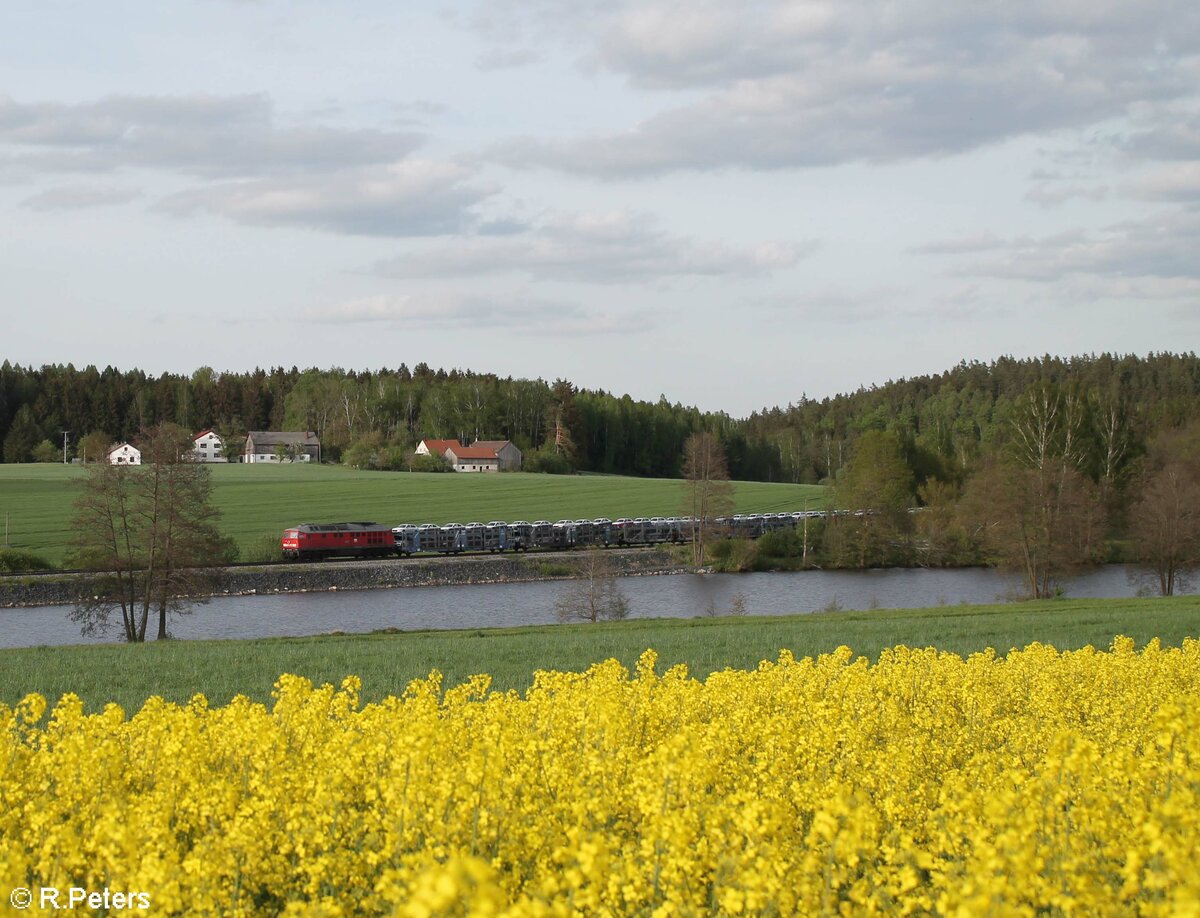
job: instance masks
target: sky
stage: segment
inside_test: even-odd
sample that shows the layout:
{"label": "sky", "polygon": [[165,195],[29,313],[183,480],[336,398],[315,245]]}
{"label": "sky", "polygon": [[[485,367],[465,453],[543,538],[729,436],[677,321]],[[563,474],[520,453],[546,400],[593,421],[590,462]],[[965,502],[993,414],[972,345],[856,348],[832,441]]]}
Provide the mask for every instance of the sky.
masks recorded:
{"label": "sky", "polygon": [[540,0],[487,2],[215,0],[10,1],[0,5],[0,360],[182,373],[278,366],[368,369],[418,364],[551,380],[742,415],[949,368],[965,359],[1196,350],[1200,337],[1200,4],[1190,0],[803,0]]}

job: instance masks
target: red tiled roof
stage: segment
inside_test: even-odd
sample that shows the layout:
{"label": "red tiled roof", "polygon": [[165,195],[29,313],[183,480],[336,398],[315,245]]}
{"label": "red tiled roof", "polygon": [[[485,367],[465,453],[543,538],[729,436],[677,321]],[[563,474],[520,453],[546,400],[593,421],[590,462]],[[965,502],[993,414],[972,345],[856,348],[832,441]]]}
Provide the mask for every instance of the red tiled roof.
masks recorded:
{"label": "red tiled roof", "polygon": [[426,439],[422,441],[431,454],[442,455],[447,449],[452,448],[460,449],[462,447],[457,439]]}

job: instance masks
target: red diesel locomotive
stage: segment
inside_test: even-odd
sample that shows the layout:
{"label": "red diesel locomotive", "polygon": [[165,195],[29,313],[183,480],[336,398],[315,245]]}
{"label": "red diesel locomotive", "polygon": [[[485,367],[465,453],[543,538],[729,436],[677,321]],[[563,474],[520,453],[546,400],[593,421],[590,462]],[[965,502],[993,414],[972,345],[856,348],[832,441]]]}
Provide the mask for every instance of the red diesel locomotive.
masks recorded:
{"label": "red diesel locomotive", "polygon": [[380,557],[393,556],[396,552],[395,538],[390,527],[372,522],[346,522],[342,523],[317,524],[307,523],[285,530],[281,540],[281,546],[284,556],[290,559],[317,560],[335,556]]}

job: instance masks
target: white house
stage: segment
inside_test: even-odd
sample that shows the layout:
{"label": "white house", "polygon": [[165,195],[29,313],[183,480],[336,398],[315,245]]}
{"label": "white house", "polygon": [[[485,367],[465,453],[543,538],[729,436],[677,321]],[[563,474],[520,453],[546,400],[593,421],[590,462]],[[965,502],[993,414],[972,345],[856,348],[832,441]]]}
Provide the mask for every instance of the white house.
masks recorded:
{"label": "white house", "polygon": [[219,435],[210,429],[206,429],[193,437],[193,459],[198,462],[215,463],[224,463],[228,461],[223,454],[223,442]]}
{"label": "white house", "polygon": [[316,434],[310,431],[295,432],[249,431],[247,437],[242,462],[253,463],[308,462],[318,462],[320,457],[320,445]]}
{"label": "white house", "polygon": [[486,441],[478,440],[472,444],[472,448],[481,448],[490,449],[494,451],[499,461],[499,469],[507,471],[519,471],[522,466],[522,452],[510,441]]}
{"label": "white house", "polygon": [[135,447],[127,443],[121,443],[110,448],[105,457],[109,463],[115,465],[141,465],[141,452]]}

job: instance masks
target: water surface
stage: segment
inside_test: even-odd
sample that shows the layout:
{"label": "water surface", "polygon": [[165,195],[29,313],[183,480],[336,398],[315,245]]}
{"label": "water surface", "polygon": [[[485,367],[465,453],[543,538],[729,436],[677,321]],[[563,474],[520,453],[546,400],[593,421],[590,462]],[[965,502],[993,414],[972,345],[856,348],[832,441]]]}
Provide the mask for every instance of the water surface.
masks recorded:
{"label": "water surface", "polygon": [[[403,588],[381,590],[222,597],[194,607],[193,613],[171,621],[171,635],[181,639],[235,639],[312,635],[336,631],[360,633],[389,628],[404,630],[481,628],[554,623],[554,602],[568,586],[563,581]],[[739,595],[751,615],[779,615],[811,612],[833,607],[856,610],[1002,602],[1020,592],[1021,578],[989,569],[973,568],[949,570],[901,569],[780,573],[647,576],[622,578],[618,584],[630,603],[631,617],[690,617],[728,613]],[[69,620],[69,605],[0,610],[0,647],[75,644],[119,640],[117,629],[106,637],[82,638],[78,625]],[[1093,570],[1068,583],[1067,595],[1081,598],[1134,597],[1138,586],[1125,566],[1111,565]]]}

